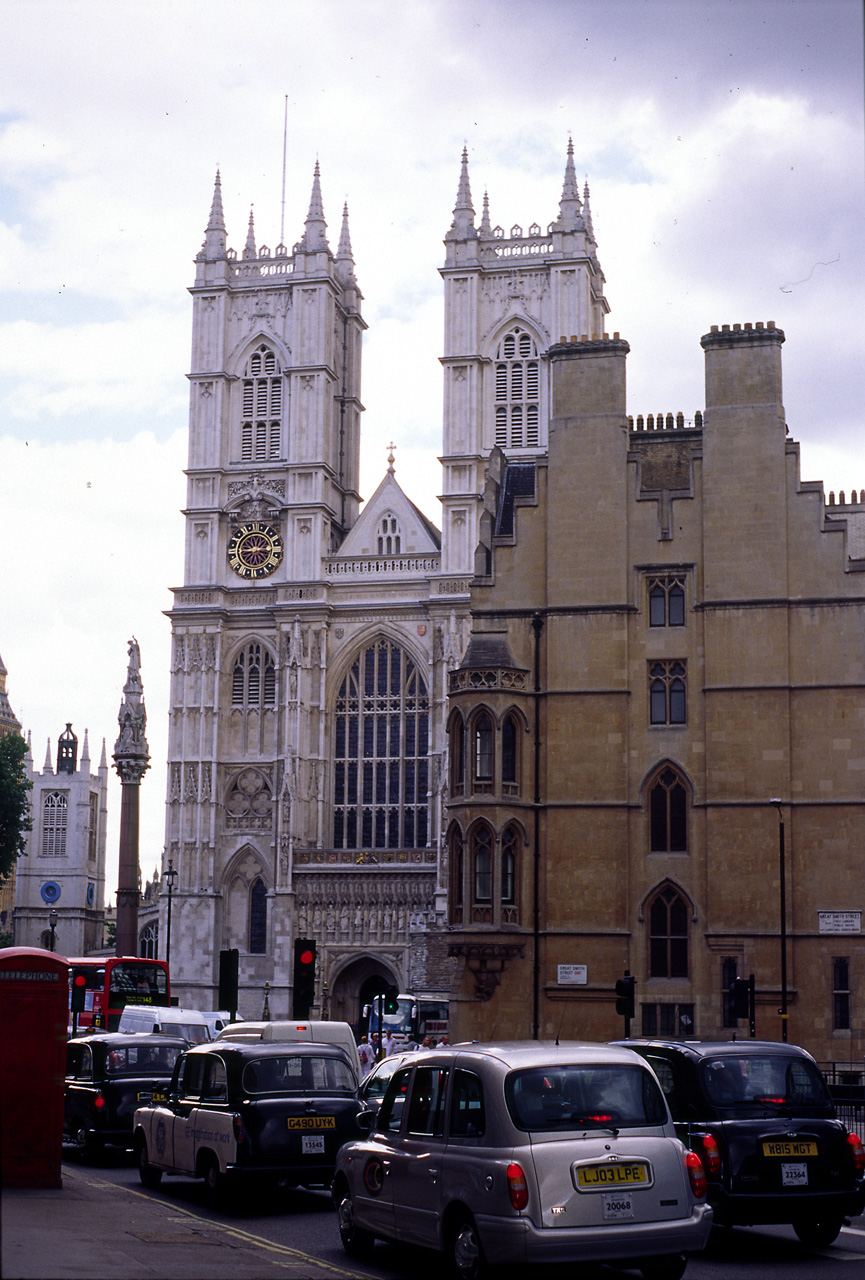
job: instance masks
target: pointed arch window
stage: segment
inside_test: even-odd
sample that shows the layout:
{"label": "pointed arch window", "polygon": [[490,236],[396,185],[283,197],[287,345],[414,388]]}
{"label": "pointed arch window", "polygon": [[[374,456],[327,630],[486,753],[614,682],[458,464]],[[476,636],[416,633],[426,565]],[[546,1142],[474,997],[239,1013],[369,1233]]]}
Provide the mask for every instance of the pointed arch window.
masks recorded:
{"label": "pointed arch window", "polygon": [[650,958],[650,976],[662,978],[688,978],[688,906],[681,894],[670,884],[658,891],[649,908]]}
{"label": "pointed arch window", "polygon": [[462,833],[455,823],[449,834],[450,905],[450,923],[459,925],[463,920],[464,890],[464,845]]}
{"label": "pointed arch window", "polygon": [[250,954],[262,954],[266,952],[267,932],[267,890],[263,881],[260,877],[255,880],[250,890],[249,907],[249,928],[248,949]]}
{"label": "pointed arch window", "polygon": [[377,550],[379,556],[399,555],[401,551],[401,532],[399,522],[396,516],[388,512],[379,522],[377,537]]}
{"label": "pointed arch window", "polygon": [[688,841],[688,794],[682,778],[672,767],[665,767],[649,787],[650,851],[654,853],[687,853]]}
{"label": "pointed arch window", "polygon": [[686,667],[683,661],[660,661],[651,663],[649,668],[650,686],[650,724],[655,725],[682,725],[686,723]]}
{"label": "pointed arch window", "polygon": [[[508,909],[516,909],[518,851],[520,843],[520,833],[515,824],[509,824],[503,832],[501,846],[501,898],[503,922],[511,922]],[[513,922],[517,922],[514,915]]]}
{"label": "pointed arch window", "polygon": [[472,829],[470,850],[472,886],[472,918],[473,922],[492,923],[492,916],[493,863],[494,841],[494,833],[486,823],[480,822]]}
{"label": "pointed arch window", "polygon": [[247,707],[274,707],[276,700],[276,675],[274,659],[267,649],[258,642],[252,642],[237,656],[232,672],[232,705]]}
{"label": "pointed arch window", "polygon": [[334,723],[334,845],[336,849],[425,848],[429,838],[428,779],[429,699],[423,676],[411,656],[393,641],[381,638],[359,653],[343,680],[336,699]]}
{"label": "pointed arch window", "polygon": [[154,920],[144,928],[139,936],[139,948],[138,953],[140,957],[151,959],[158,959],[158,923]]}
{"label": "pointed arch window", "polygon": [[277,460],[281,455],[281,426],[283,410],[283,376],[275,354],[269,346],[262,344],[251,354],[244,369],[241,386],[242,401],[241,410],[241,462]]}
{"label": "pointed arch window", "polygon": [[502,729],[502,790],[504,794],[514,794],[518,793],[519,775],[519,761],[518,746],[520,738],[518,720],[514,714],[509,714],[505,718]]}
{"label": "pointed arch window", "polygon": [[462,795],[464,791],[465,763],[464,749],[465,745],[465,730],[463,720],[459,712],[455,712],[451,719],[449,727],[450,788],[453,795]]}
{"label": "pointed arch window", "polygon": [[473,766],[473,782],[475,791],[488,792],[492,790],[493,783],[494,755],[493,751],[494,739],[493,720],[487,712],[481,711],[472,722]]}
{"label": "pointed arch window", "polygon": [[66,854],[66,848],[68,817],[68,792],[47,792],[43,798],[42,819],[42,831],[41,854],[45,856],[62,856]]}
{"label": "pointed arch window", "polygon": [[532,335],[520,327],[516,326],[500,340],[495,357],[495,444],[502,448],[516,448],[537,447],[539,443],[540,395],[540,367],[537,347]]}

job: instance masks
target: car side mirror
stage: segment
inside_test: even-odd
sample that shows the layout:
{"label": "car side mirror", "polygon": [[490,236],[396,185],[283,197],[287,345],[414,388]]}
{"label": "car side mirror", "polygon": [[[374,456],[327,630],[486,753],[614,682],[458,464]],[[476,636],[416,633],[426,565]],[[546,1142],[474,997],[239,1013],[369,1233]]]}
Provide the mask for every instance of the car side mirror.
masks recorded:
{"label": "car side mirror", "polygon": [[363,1133],[367,1134],[371,1133],[375,1125],[377,1118],[377,1112],[371,1109],[367,1109],[360,1112],[356,1118],[356,1122],[358,1127]]}

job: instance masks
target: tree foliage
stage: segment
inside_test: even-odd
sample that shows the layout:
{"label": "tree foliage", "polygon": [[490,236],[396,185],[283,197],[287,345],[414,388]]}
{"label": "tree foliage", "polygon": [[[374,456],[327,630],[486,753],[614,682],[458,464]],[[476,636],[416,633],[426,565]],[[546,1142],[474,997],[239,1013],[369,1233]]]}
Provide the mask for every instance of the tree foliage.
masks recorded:
{"label": "tree foliage", "polygon": [[28,745],[19,733],[8,733],[0,739],[0,884],[9,877],[17,859],[25,851],[26,833],[32,829],[32,822],[28,794],[32,785],[25,772],[24,761]]}

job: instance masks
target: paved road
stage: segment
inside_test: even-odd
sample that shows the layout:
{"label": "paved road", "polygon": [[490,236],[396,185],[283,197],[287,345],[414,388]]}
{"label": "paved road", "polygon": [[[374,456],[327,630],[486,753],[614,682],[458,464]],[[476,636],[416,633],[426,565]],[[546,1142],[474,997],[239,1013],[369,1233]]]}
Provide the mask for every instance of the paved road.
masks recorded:
{"label": "paved road", "polygon": [[[424,1251],[379,1243],[369,1264],[348,1259],[340,1245],[334,1212],[327,1193],[283,1190],[255,1197],[240,1195],[218,1212],[205,1205],[202,1184],[181,1178],[166,1179],[158,1192],[144,1191],[129,1157],[113,1151],[86,1165],[71,1154],[64,1166],[65,1192],[43,1193],[57,1204],[70,1193],[106,1207],[81,1217],[83,1233],[93,1228],[102,1253],[102,1280],[165,1274],[173,1278],[207,1276],[209,1280],[261,1280],[273,1274],[315,1280],[351,1280],[372,1277],[382,1280],[442,1280],[442,1259]],[[829,1280],[857,1280],[865,1274],[865,1217],[859,1217],[827,1251],[804,1251],[790,1228],[746,1229],[714,1233],[708,1251],[690,1261],[687,1280]],[[3,1280],[61,1280],[92,1275],[85,1267],[92,1257],[72,1235],[65,1249],[52,1250],[48,1270],[37,1256],[19,1254],[15,1269],[10,1269],[6,1242],[3,1247]],[[580,1268],[580,1280],[612,1280],[630,1273],[589,1266]],[[124,1217],[116,1216],[123,1239],[106,1236],[112,1202],[122,1202]],[[573,1267],[556,1267],[545,1272],[545,1280],[573,1280]],[[4,1204],[4,1227],[15,1208]],[[181,1256],[182,1250],[184,1270],[170,1264]],[[132,1205],[135,1221],[127,1220]]]}

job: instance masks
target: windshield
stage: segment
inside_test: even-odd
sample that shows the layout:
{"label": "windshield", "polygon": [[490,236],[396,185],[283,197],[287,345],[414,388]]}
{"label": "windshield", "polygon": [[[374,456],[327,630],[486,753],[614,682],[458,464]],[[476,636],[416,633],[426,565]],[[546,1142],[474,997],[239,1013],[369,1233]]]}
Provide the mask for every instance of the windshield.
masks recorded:
{"label": "windshield", "polygon": [[761,1056],[727,1054],[705,1060],[701,1065],[702,1080],[707,1099],[716,1106],[754,1106],[773,1107],[832,1106],[831,1100],[817,1066],[807,1059],[777,1054]]}
{"label": "windshield", "polygon": [[245,1065],[242,1080],[244,1090],[251,1095],[270,1095],[276,1093],[296,1093],[333,1092],[353,1094],[357,1086],[350,1065],[340,1058],[308,1055],[286,1055],[255,1059]]}
{"label": "windshield", "polygon": [[181,1050],[179,1046],[146,1046],[134,1045],[127,1047],[111,1049],[107,1055],[106,1070],[109,1075],[125,1075],[158,1074],[167,1077],[171,1075],[176,1060]]}
{"label": "windshield", "polygon": [[[155,997],[165,997],[167,993],[167,979],[165,971],[158,966],[136,962],[132,963],[120,962],[111,967],[110,982],[110,994],[122,994],[136,1003],[147,1003]],[[162,1001],[167,1004],[167,1000]]]}
{"label": "windshield", "polygon": [[506,1081],[505,1090],[508,1109],[515,1124],[520,1128],[534,1131],[632,1127],[664,1124],[667,1119],[667,1110],[657,1082],[649,1071],[636,1066],[615,1064],[542,1067],[511,1074]]}

